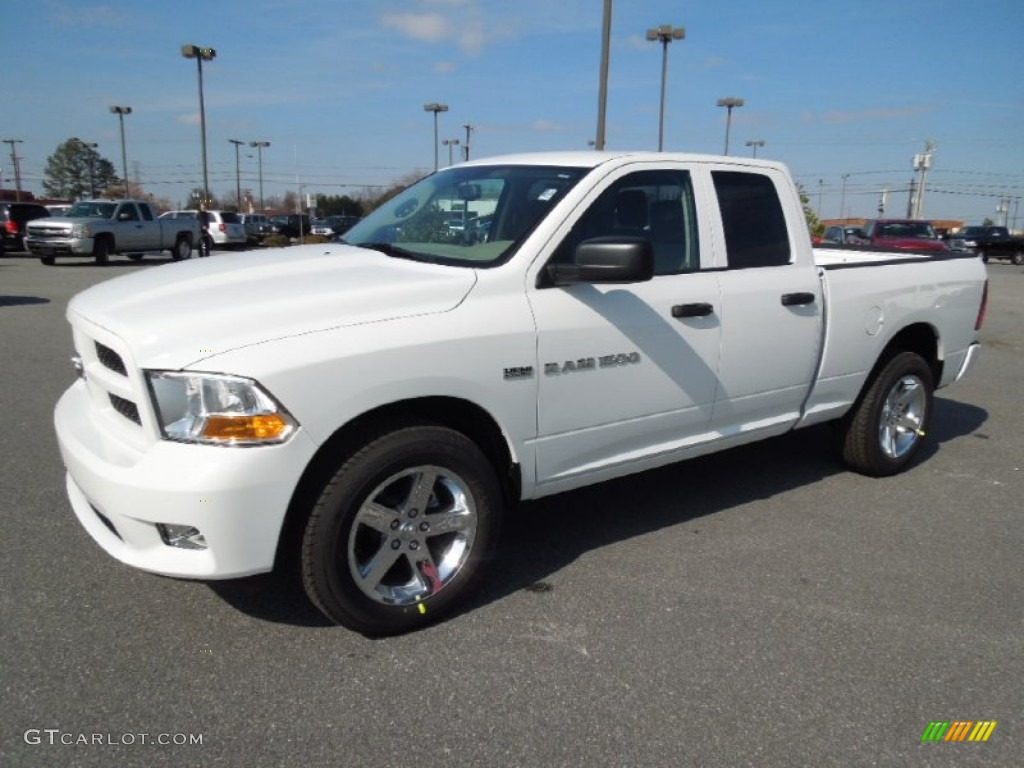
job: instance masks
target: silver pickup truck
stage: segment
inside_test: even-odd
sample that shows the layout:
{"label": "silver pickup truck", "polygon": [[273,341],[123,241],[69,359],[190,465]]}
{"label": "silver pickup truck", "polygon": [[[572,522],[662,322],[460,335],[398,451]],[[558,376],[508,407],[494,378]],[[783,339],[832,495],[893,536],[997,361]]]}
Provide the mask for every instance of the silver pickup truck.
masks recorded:
{"label": "silver pickup truck", "polygon": [[133,259],[141,259],[145,252],[169,250],[174,260],[189,258],[194,247],[199,241],[199,224],[193,219],[161,220],[148,202],[129,200],[92,200],[76,202],[62,217],[51,217],[39,221],[40,226],[27,226],[24,247],[47,265],[53,265],[57,256],[84,257],[94,258],[97,264],[105,264],[111,254],[122,253]]}

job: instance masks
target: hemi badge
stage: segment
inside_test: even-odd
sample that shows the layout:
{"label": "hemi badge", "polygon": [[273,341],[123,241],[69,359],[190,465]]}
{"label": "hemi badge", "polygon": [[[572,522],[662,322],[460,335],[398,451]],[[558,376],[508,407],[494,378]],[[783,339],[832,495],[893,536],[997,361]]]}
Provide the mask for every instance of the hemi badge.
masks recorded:
{"label": "hemi badge", "polygon": [[504,368],[503,377],[506,380],[514,380],[532,378],[533,374],[533,366],[521,366],[519,367],[514,367]]}

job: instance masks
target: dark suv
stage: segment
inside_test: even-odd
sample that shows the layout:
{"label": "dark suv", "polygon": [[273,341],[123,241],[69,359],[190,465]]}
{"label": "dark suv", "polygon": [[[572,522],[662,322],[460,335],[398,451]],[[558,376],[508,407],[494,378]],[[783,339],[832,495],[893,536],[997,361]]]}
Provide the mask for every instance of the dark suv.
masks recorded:
{"label": "dark suv", "polygon": [[25,234],[26,223],[31,220],[50,216],[49,210],[40,203],[0,202],[0,255],[7,250],[16,251],[24,251],[23,239]]}
{"label": "dark suv", "polygon": [[297,238],[301,236],[311,234],[311,220],[309,216],[305,214],[293,214],[289,215],[274,216],[270,221],[275,232],[286,236],[290,238]]}

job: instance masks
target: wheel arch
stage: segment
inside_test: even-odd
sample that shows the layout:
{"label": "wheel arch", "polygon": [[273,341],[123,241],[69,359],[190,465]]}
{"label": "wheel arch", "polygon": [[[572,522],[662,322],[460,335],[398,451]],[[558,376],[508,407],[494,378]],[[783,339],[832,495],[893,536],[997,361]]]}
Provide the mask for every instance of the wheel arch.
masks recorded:
{"label": "wheel arch", "polygon": [[322,444],[308,464],[293,492],[279,537],[274,566],[293,564],[298,554],[307,517],[324,486],[336,469],[341,458],[353,453],[379,435],[408,426],[431,425],[448,427],[465,435],[481,449],[494,467],[506,503],[511,505],[519,500],[521,492],[520,467],[514,459],[506,436],[498,423],[488,411],[474,403],[460,398],[436,396],[402,400],[380,406],[357,417],[339,428]]}
{"label": "wheel arch", "polygon": [[883,349],[879,356],[868,380],[870,382],[879,369],[885,365],[892,357],[901,352],[907,351],[916,353],[924,359],[930,368],[933,376],[933,381],[937,384],[941,379],[944,363],[940,337],[938,331],[933,325],[923,322],[917,322],[902,329],[892,337]]}

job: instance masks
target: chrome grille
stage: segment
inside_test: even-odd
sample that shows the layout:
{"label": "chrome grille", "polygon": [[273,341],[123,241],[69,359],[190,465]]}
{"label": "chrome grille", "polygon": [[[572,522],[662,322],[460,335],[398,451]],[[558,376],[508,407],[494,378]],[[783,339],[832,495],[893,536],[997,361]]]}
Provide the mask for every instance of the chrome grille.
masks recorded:
{"label": "chrome grille", "polygon": [[123,360],[118,353],[106,346],[96,341],[95,346],[98,360],[105,367],[123,376],[127,376],[127,370]]}

